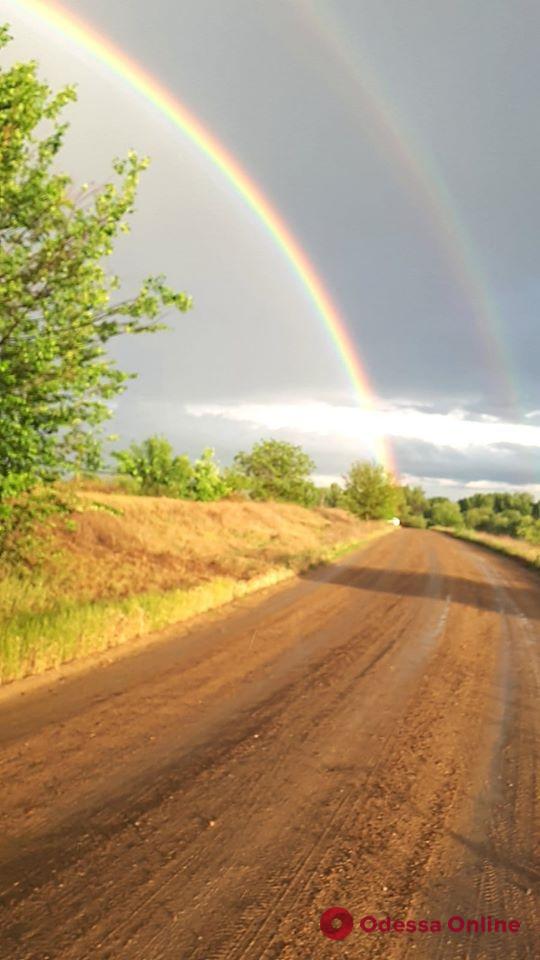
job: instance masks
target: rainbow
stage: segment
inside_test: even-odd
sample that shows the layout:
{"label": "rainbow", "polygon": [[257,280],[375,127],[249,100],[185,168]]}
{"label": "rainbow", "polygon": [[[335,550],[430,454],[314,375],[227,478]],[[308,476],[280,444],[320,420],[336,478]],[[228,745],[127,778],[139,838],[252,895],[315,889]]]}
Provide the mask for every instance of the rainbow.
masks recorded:
{"label": "rainbow", "polygon": [[[416,197],[420,199],[430,221],[436,241],[468,305],[496,392],[503,392],[505,401],[519,415],[520,409],[516,385],[518,381],[498,304],[482,266],[480,257],[442,173],[428,148],[397,113],[365,51],[359,51],[350,39],[350,32],[332,4],[318,0],[294,0],[303,15],[304,24],[332,56],[334,63],[339,63],[347,76],[354,99],[354,109],[357,114],[359,98],[365,115],[370,119],[373,138],[392,165],[404,174]],[[366,127],[364,123],[361,129],[365,135]]]}
{"label": "rainbow", "polygon": [[[192,141],[199,149],[221,172],[257,216],[289,262],[317,310],[343,363],[361,405],[364,409],[374,410],[375,396],[346,324],[305,252],[279,213],[231,154],[172,93],[108,39],[53,0],[11,0],[17,8],[28,11],[103,63],[151,103]],[[381,435],[376,442],[376,457],[391,474],[397,475],[392,452],[388,440]]]}

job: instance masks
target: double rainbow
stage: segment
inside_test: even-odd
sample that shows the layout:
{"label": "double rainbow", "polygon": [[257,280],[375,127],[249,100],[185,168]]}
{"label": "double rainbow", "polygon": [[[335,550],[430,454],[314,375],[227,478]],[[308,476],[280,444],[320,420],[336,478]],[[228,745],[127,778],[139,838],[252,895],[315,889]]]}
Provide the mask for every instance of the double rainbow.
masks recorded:
{"label": "double rainbow", "polygon": [[[310,260],[279,213],[236,160],[210,131],[205,128],[186,106],[144,69],[108,39],[53,0],[13,0],[15,6],[32,13],[76,45],[84,49],[109,68],[150,102],[191,140],[210,161],[219,169],[261,221],[289,262],[316,308],[341,359],[363,410],[374,410],[375,398],[363,365],[344,321]],[[396,472],[390,445],[384,436],[379,436],[376,442],[376,457],[391,474]]]}

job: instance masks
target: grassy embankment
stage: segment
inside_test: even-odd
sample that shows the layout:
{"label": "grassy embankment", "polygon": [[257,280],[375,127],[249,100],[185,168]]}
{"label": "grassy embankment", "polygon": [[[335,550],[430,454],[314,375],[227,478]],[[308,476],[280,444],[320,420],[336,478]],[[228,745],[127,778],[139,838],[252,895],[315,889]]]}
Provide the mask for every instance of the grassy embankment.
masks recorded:
{"label": "grassy embankment", "polygon": [[241,596],[290,577],[318,563],[326,562],[393,529],[384,523],[361,523],[344,511],[324,509],[309,510],[290,504],[236,502],[204,503],[89,492],[80,494],[81,511],[74,514],[69,530],[64,523],[56,529],[46,563],[36,572],[23,575],[5,571],[0,582],[0,683],[40,672],[94,652],[101,651],[219,606]]}
{"label": "grassy embankment", "polygon": [[531,544],[521,540],[507,536],[497,535],[466,529],[457,530],[448,528],[435,528],[449,535],[478,544],[502,554],[519,560],[527,566],[536,570],[540,569],[540,546]]}

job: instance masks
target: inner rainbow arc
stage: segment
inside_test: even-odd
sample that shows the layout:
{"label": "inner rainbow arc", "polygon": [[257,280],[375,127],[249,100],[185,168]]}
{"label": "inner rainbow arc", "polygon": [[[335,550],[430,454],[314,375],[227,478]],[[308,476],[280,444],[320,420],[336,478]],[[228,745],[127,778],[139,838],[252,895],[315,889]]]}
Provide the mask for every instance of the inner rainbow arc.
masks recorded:
{"label": "inner rainbow arc", "polygon": [[[35,14],[44,22],[87,51],[126,81],[178,127],[222,173],[257,216],[285,255],[316,308],[341,359],[363,409],[373,410],[375,404],[375,395],[346,324],[307,255],[277,210],[224,146],[185,106],[142,67],[128,56],[109,39],[101,35],[91,26],[53,0],[11,0],[15,6]],[[376,457],[392,475],[397,476],[397,470],[389,441],[382,433],[375,442]]]}

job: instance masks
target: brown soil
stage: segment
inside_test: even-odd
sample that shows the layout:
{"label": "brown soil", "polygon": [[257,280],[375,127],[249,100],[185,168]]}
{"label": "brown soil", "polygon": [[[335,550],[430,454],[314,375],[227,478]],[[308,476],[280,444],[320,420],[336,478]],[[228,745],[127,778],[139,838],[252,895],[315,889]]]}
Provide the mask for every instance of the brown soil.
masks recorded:
{"label": "brown soil", "polygon": [[[318,960],[326,957],[437,960],[532,960],[539,955],[535,816],[540,798],[534,769],[540,743],[538,646],[540,602],[537,577],[516,564],[440,534],[400,530],[345,561],[188,625],[167,641],[110,665],[0,706],[2,793],[0,867],[0,956],[9,960]],[[496,918],[521,920],[519,933],[363,933],[358,922],[365,915],[398,919]],[[334,943],[319,932],[319,913],[339,903],[356,918],[348,939]]]}

